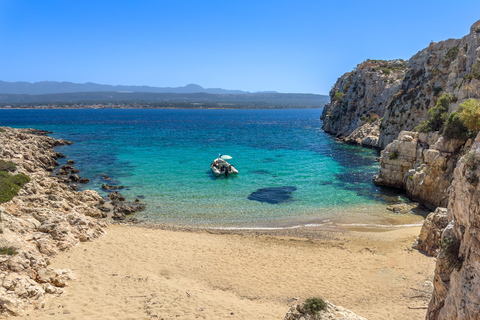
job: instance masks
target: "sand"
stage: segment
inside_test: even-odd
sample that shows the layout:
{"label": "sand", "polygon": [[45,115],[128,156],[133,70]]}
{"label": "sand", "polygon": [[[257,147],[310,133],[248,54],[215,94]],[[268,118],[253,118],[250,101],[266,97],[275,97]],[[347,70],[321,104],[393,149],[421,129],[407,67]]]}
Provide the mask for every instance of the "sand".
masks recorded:
{"label": "sand", "polygon": [[399,319],[406,320],[424,319],[427,305],[431,288],[424,286],[425,281],[432,281],[435,260],[410,248],[420,231],[420,227],[384,232],[339,232],[310,230],[300,236],[263,234],[256,232],[237,234],[201,231],[177,231],[117,225],[107,227],[107,237],[77,246],[52,258],[52,268],[73,269],[76,279],[69,281],[63,295],[48,300],[44,309],[27,311],[24,318],[33,319],[283,319],[290,306],[309,297],[321,297],[371,320]]}

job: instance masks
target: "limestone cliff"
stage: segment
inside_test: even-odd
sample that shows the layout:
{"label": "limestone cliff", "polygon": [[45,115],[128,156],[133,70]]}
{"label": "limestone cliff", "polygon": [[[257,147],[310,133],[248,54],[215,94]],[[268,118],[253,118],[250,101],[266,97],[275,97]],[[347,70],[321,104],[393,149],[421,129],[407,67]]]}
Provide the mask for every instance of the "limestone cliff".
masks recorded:
{"label": "limestone cliff", "polygon": [[[401,130],[411,131],[424,120],[429,109],[435,106],[439,97],[447,91],[454,96],[449,112],[457,110],[459,105],[468,98],[480,98],[480,34],[477,21],[472,27],[469,34],[461,39],[451,39],[431,44],[416,54],[406,63],[402,60],[383,61],[379,60],[368,60],[358,65],[356,69],[340,77],[330,92],[331,101],[325,107],[322,113],[323,129],[349,142],[382,148],[396,139]],[[378,131],[361,129],[368,122],[378,125]],[[349,137],[356,130],[354,136]]]}
{"label": "limestone cliff", "polygon": [[[434,282],[434,293],[427,312],[427,320],[446,319],[480,319],[480,206],[480,134],[474,139],[455,139],[444,134],[442,129],[422,134],[414,130],[431,115],[428,110],[434,110],[441,96],[448,93],[451,97],[445,115],[457,111],[460,105],[469,98],[480,99],[480,20],[470,28],[470,33],[461,39],[451,39],[431,44],[409,59],[403,78],[396,80],[395,87],[386,87],[384,92],[371,91],[383,99],[388,96],[384,110],[376,109],[375,113],[382,117],[376,142],[369,145],[383,149],[380,159],[381,168],[374,180],[376,183],[405,189],[409,195],[432,208],[447,207],[446,221],[440,209],[426,220],[417,248],[431,254],[438,253]],[[364,141],[371,133],[361,128],[365,125],[357,121],[356,116],[367,108],[360,103],[362,95],[355,97],[342,91],[342,85],[350,75],[346,74],[340,78],[331,93],[332,102],[325,108],[322,116],[325,130],[341,137],[347,137],[356,131],[354,142],[365,145]],[[363,75],[365,79],[356,79],[357,83],[371,81],[371,75]],[[435,245],[441,232],[440,249]],[[339,98],[347,99],[347,103]]]}
{"label": "limestone cliff", "polygon": [[427,315],[428,320],[464,319],[469,320],[480,319],[480,229],[480,186],[479,182],[480,168],[480,135],[478,135],[469,153],[459,160],[455,169],[449,201],[447,216],[451,221],[449,226],[443,231],[442,238],[443,247],[438,257],[434,281],[434,295],[430,303]]}
{"label": "limestone cliff", "polygon": [[383,148],[395,139],[402,130],[412,130],[425,119],[428,110],[434,107],[441,94],[447,92],[451,93],[455,97],[449,108],[450,112],[458,109],[459,104],[468,98],[480,98],[480,80],[473,75],[479,72],[480,44],[480,35],[477,31],[477,22],[471,29],[470,33],[461,39],[451,39],[431,44],[412,57],[408,62],[408,68],[398,91],[387,104],[384,118],[380,126],[379,146]]}
{"label": "limestone cliff", "polygon": [[384,115],[387,104],[398,90],[406,68],[406,62],[402,60],[385,61],[381,60],[367,60],[357,66],[355,70],[340,77],[330,92],[331,101],[324,108],[321,118],[324,122],[322,129],[344,139],[349,142],[377,147],[379,134],[378,127],[381,119]]}

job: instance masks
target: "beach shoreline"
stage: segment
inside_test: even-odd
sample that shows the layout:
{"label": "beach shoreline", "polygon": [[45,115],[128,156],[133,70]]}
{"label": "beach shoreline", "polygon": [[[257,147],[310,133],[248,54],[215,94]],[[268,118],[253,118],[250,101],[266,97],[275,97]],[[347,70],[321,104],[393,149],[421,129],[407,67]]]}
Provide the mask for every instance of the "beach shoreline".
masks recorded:
{"label": "beach shoreline", "polygon": [[314,295],[351,310],[368,319],[423,319],[426,310],[408,307],[426,307],[428,300],[429,280],[433,274],[434,258],[428,257],[410,248],[421,229],[417,227],[383,232],[328,231],[297,235],[243,230],[239,232],[173,228],[148,228],[121,224],[110,224],[106,229],[107,236],[69,249],[51,259],[53,268],[72,269],[77,279],[69,281],[64,293],[60,297],[49,299],[43,309],[27,311],[28,319],[174,319],[226,319],[283,319],[290,306]]}

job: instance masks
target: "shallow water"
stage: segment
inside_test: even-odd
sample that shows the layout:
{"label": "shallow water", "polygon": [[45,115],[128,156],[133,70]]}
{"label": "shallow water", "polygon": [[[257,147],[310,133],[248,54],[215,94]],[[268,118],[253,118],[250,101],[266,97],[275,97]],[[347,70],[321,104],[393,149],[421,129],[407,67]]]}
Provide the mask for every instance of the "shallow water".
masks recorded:
{"label": "shallow water", "polygon": [[[353,224],[372,226],[385,226],[418,224],[423,217],[411,214],[397,214],[384,209],[387,203],[409,201],[396,191],[375,186],[370,179],[378,172],[377,151],[339,143],[321,130],[320,109],[282,110],[193,110],[92,109],[86,110],[0,110],[0,126],[29,127],[53,131],[52,137],[70,140],[75,144],[56,149],[76,161],[75,167],[81,170],[80,176],[89,178],[91,182],[86,187],[107,195],[101,188],[102,183],[125,185],[121,192],[129,201],[141,197],[148,209],[135,216],[140,219],[171,223],[224,227],[282,227],[302,225]],[[229,161],[241,172],[236,176],[214,178],[209,166],[219,153],[231,155],[233,159]],[[112,181],[104,180],[105,173]]]}

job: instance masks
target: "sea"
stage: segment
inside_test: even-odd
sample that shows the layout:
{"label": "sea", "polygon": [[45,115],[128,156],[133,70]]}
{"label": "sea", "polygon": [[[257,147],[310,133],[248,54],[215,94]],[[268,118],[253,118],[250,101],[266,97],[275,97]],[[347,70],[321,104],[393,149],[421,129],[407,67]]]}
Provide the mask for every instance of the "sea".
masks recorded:
{"label": "sea", "polygon": [[[232,229],[265,229],[311,227],[359,227],[377,229],[389,229],[422,224],[423,212],[400,213],[387,209],[393,205],[413,205],[402,191],[373,185],[372,178],[379,171],[378,151],[339,142],[321,129],[322,123],[319,119],[322,109],[243,110],[135,109],[1,109],[0,114],[0,126],[41,129],[53,132],[49,136],[70,140],[74,144],[55,148],[69,158],[58,160],[63,164],[69,159],[74,160],[80,176],[90,179],[90,183],[79,187],[98,191],[104,197],[110,192],[102,189],[102,184],[125,186],[120,191],[129,202],[138,199],[147,206],[147,210],[133,214],[137,220],[156,223]],[[215,177],[210,170],[210,164],[220,154],[232,156],[230,162],[240,171],[238,175]]]}

